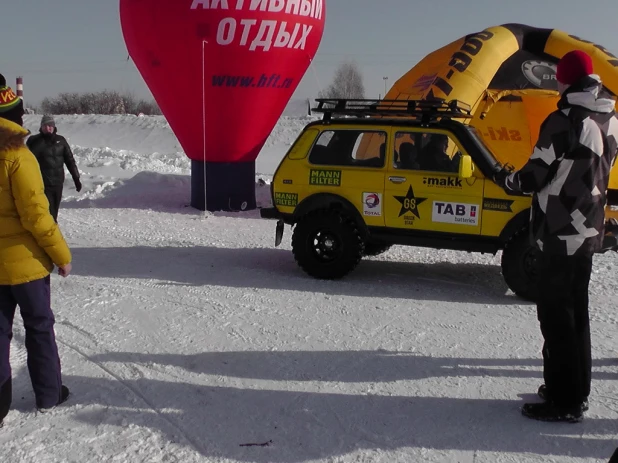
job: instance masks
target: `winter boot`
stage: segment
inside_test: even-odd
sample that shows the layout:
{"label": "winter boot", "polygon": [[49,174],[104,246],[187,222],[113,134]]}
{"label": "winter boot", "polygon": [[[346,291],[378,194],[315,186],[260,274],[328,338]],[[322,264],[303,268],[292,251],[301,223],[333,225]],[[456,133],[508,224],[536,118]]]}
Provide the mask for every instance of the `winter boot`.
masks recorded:
{"label": "winter boot", "polygon": [[556,422],[564,422],[575,423],[583,421],[583,414],[582,405],[568,406],[569,407],[560,406],[551,401],[547,401],[540,403],[526,403],[522,408],[522,414],[529,418],[541,421]]}
{"label": "winter boot", "polygon": [[[549,400],[547,388],[545,384],[542,384],[539,388],[537,393],[540,398],[546,401]],[[586,412],[587,411],[589,410],[589,403],[587,397],[582,403],[582,411]]]}
{"label": "winter boot", "polygon": [[44,408],[40,407],[38,409],[39,412],[44,413],[49,411],[53,409],[57,406],[65,402],[68,398],[70,394],[69,390],[66,386],[62,385],[61,388],[61,395],[59,400],[56,405],[49,407]]}
{"label": "winter boot", "polygon": [[2,428],[3,420],[7,415],[9,411],[11,405],[12,399],[12,380],[10,376],[9,378],[0,388],[0,426]]}

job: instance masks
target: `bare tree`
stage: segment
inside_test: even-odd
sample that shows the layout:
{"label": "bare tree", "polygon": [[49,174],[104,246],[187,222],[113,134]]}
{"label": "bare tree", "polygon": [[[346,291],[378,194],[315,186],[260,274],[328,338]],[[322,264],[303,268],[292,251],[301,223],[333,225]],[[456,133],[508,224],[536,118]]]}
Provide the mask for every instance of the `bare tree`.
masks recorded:
{"label": "bare tree", "polygon": [[120,96],[122,100],[125,113],[128,114],[137,114],[137,108],[138,102],[136,96],[132,92],[128,92]]}
{"label": "bare tree", "polygon": [[99,92],[77,93],[61,93],[55,98],[45,98],[41,104],[41,108],[44,113],[53,114],[137,114],[142,113],[147,115],[162,114],[156,102],[152,101],[139,100],[131,93],[122,94],[114,90],[104,90]]}
{"label": "bare tree", "polygon": [[319,97],[324,98],[353,99],[361,99],[365,98],[365,89],[361,72],[357,64],[353,62],[345,62],[339,66],[336,72],[332,83],[324,90],[320,92]]}
{"label": "bare tree", "polygon": [[136,115],[141,113],[147,115],[163,115],[158,105],[154,99],[150,101],[140,100],[137,105],[136,110]]}

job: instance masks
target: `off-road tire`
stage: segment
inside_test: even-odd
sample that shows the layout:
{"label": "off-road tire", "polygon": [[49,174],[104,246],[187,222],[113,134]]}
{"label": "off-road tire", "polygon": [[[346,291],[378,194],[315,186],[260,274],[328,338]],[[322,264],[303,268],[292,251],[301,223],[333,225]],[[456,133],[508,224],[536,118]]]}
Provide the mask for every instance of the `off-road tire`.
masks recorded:
{"label": "off-road tire", "polygon": [[364,244],[357,225],[353,219],[339,211],[320,209],[307,214],[300,219],[295,226],[292,238],[292,251],[298,266],[311,276],[322,279],[338,279],[343,277],[354,269],[360,261],[364,251]]}
{"label": "off-road tire", "polygon": [[389,250],[392,246],[391,244],[387,244],[378,242],[370,242],[365,243],[364,251],[363,256],[377,256],[384,253]]}
{"label": "off-road tire", "polygon": [[501,263],[502,273],[504,279],[509,288],[518,296],[529,301],[536,302],[538,298],[538,270],[537,270],[539,250],[530,243],[528,229],[519,232],[508,241],[503,251]]}

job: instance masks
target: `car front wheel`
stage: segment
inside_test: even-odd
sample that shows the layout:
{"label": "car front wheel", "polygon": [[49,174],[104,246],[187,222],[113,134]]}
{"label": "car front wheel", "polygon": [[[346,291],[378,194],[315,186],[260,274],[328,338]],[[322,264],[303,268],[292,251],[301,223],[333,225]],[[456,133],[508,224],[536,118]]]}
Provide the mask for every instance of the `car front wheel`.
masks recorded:
{"label": "car front wheel", "polygon": [[536,302],[538,298],[538,287],[537,283],[538,275],[538,257],[539,251],[530,241],[528,232],[525,230],[516,235],[507,243],[502,255],[501,266],[504,279],[509,288],[517,295],[524,299],[531,301]]}

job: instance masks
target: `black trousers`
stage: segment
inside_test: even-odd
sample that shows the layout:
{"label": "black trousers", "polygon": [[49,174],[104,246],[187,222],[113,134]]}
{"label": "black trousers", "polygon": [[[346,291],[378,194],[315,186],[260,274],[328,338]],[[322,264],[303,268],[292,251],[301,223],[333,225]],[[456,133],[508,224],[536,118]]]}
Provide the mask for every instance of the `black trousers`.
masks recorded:
{"label": "black trousers", "polygon": [[540,295],[537,305],[538,318],[544,339],[543,352],[544,366],[543,373],[549,396],[557,405],[570,406],[582,403],[589,396],[591,381],[591,349],[589,315],[589,285],[592,268],[592,256],[563,256],[540,253],[539,272]]}
{"label": "black trousers", "polygon": [[49,203],[50,208],[50,212],[56,222],[61,201],[63,189],[63,184],[58,186],[46,186],[44,191]]}
{"label": "black trousers", "polygon": [[[14,315],[17,306],[19,306],[25,330],[25,344],[27,352],[27,365],[35,395],[37,407],[44,408],[55,406],[61,398],[61,368],[54,330],[55,319],[50,306],[50,276],[42,279],[23,284],[11,286],[0,285],[0,412],[7,413],[11,400],[10,394],[11,368],[9,361],[9,353]],[[0,415],[0,420],[4,417]]]}

